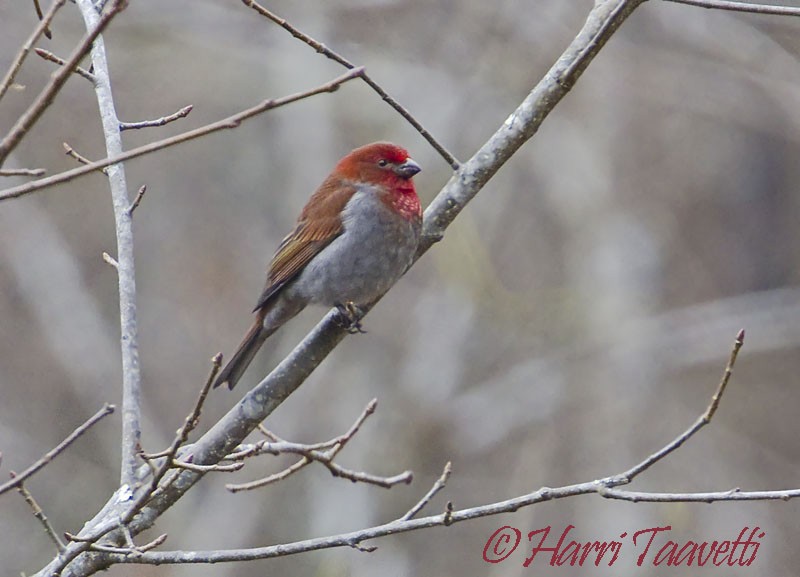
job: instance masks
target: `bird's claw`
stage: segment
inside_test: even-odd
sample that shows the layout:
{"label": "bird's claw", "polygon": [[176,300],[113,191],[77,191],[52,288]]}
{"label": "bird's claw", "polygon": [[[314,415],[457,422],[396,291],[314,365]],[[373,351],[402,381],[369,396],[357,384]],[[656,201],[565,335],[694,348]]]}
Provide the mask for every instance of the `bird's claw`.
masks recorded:
{"label": "bird's claw", "polygon": [[360,320],[364,313],[354,302],[348,302],[347,303],[336,306],[338,314],[335,319],[337,324],[351,334],[364,334],[367,332],[362,327]]}

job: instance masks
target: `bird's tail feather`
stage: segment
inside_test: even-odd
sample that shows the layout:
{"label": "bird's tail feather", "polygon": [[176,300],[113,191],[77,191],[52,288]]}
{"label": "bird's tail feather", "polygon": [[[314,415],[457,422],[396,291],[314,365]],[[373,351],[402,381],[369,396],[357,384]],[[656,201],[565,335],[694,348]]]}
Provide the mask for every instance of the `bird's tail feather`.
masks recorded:
{"label": "bird's tail feather", "polygon": [[250,328],[241,343],[228,362],[217,377],[213,385],[214,389],[226,383],[229,389],[233,389],[244,373],[265,340],[273,333],[275,329],[270,330],[263,326],[263,317],[259,314],[254,323]]}

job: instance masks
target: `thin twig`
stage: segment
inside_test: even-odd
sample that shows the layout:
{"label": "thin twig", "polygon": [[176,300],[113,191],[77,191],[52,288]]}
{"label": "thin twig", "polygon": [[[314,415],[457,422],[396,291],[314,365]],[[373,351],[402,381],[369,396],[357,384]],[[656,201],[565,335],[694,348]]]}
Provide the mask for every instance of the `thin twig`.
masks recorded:
{"label": "thin twig", "polygon": [[0,166],[50,105],[63,87],[75,67],[91,48],[95,40],[116,15],[127,6],[127,0],[113,0],[110,9],[101,16],[96,24],[86,35],[72,53],[64,66],[55,71],[50,80],[27,110],[20,116],[15,124],[0,143]]}
{"label": "thin twig", "polygon": [[132,215],[141,202],[147,190],[147,185],[143,184],[139,189],[135,197],[128,210],[129,215]]}
{"label": "thin twig", "polygon": [[700,429],[709,424],[718,407],[731,376],[739,352],[744,343],[745,332],[743,328],[737,335],[720,381],[705,411],[687,430],[657,452],[622,474],[617,485],[629,483],[639,475],[676,450],[697,433]]}
{"label": "thin twig", "polygon": [[[40,22],[29,37],[25,42],[18,53],[15,57],[8,71],[0,83],[0,97],[1,99],[13,82],[24,60],[36,42],[47,29],[50,23],[61,6],[63,6],[66,0],[54,0],[44,17],[40,17]],[[0,160],[1,165],[3,160]]]}
{"label": "thin twig", "polygon": [[[18,492],[22,495],[27,504],[31,507],[34,515],[40,522],[43,526],[45,532],[55,544],[58,551],[62,553],[65,549],[65,545],[58,535],[47,517],[44,513],[42,509],[25,486],[21,483],[17,488]],[[11,475],[12,479],[16,476],[12,471]]]}
{"label": "thin twig", "polygon": [[30,182],[23,186],[18,186],[0,191],[0,201],[18,197],[23,195],[68,181],[93,171],[198,138],[217,131],[236,128],[243,121],[262,113],[318,94],[334,92],[343,84],[362,75],[364,68],[356,68],[328,82],[310,90],[275,99],[268,99],[255,106],[235,114],[227,118],[181,134],[126,151],[118,155],[94,162],[89,165],[80,167],[57,174],[47,178]]}
{"label": "thin twig", "polygon": [[116,269],[118,269],[119,265],[118,261],[115,259],[108,253],[104,251],[102,254],[103,261],[110,265]]}
{"label": "thin twig", "polygon": [[42,176],[46,174],[46,170],[42,168],[29,169],[23,168],[19,168],[17,169],[0,169],[0,176],[6,177],[13,176]]}
{"label": "thin twig", "polygon": [[279,482],[295,473],[311,463],[311,458],[304,457],[295,463],[279,472],[269,476],[249,482],[237,484],[226,484],[226,489],[233,493],[252,490],[263,487],[267,485]]}
{"label": "thin twig", "polygon": [[244,466],[244,462],[237,462],[229,464],[200,465],[174,459],[170,463],[172,467],[186,469],[192,471],[205,473],[210,472],[235,472],[239,470]]}
{"label": "thin twig", "polygon": [[[33,0],[34,5],[37,16],[41,22],[43,20],[44,16],[41,8],[39,0]],[[52,39],[52,34],[48,27],[44,28],[43,33],[47,39]]]}
{"label": "thin twig", "polygon": [[89,548],[95,551],[125,555],[132,555],[144,553],[157,547],[164,543],[167,539],[167,534],[162,534],[150,542],[140,546],[124,548],[110,546],[93,543]]}
{"label": "thin twig", "polygon": [[165,473],[171,467],[179,449],[187,441],[190,434],[197,426],[202,409],[211,387],[220,369],[223,357],[221,353],[217,353],[212,359],[212,366],[205,382],[192,409],[186,418],[169,447],[162,452],[149,454],[140,453],[140,456],[148,462],[160,458],[165,457],[164,461],[151,478],[150,492],[154,490]]}
{"label": "thin twig", "polygon": [[[66,142],[62,142],[62,146],[64,149],[66,155],[69,156],[77,161],[81,164],[88,165],[93,164],[90,160],[79,153],[70,145]],[[107,175],[108,173],[108,169],[109,168],[105,167],[97,170]]]}
{"label": "thin twig", "polygon": [[253,456],[266,453],[274,455],[289,454],[301,455],[300,459],[285,469],[267,477],[240,484],[229,484],[225,487],[232,492],[236,492],[256,489],[282,480],[295,473],[313,462],[318,462],[324,465],[334,476],[387,488],[402,483],[410,483],[413,479],[413,472],[407,471],[388,478],[345,468],[335,463],[334,459],[343,448],[358,432],[366,419],[373,414],[377,406],[377,399],[372,399],[346,433],[326,442],[311,444],[303,444],[286,441],[274,433],[260,426],[261,430],[269,440],[245,446],[240,446],[233,452],[225,457],[226,460],[240,461]]}
{"label": "thin twig", "polygon": [[158,127],[163,126],[178,119],[186,117],[193,110],[193,105],[190,104],[182,108],[173,114],[159,118],[159,119],[135,122],[120,122],[119,127],[121,131],[134,129],[138,129],[150,127]]}
{"label": "thin twig", "polygon": [[[55,63],[62,66],[66,64],[66,62],[51,52],[40,48],[35,48],[35,53],[45,60]],[[95,82],[95,75],[80,66],[76,66],[73,71],[75,73],[79,75],[93,83]]]}
{"label": "thin twig", "polygon": [[710,9],[716,9],[761,14],[791,16],[800,16],[800,8],[776,5],[762,4],[723,0],[664,0],[670,2],[688,5]]}
{"label": "thin twig", "polygon": [[105,417],[113,413],[115,409],[114,405],[106,404],[101,409],[84,423],[74,430],[71,434],[55,447],[46,453],[41,458],[11,480],[0,486],[0,495],[19,486],[27,479],[51,462],[54,458],[60,454],[98,422]]}
{"label": "thin twig", "polygon": [[[296,28],[287,21],[273,13],[253,0],[241,0],[244,4],[283,28],[295,37],[309,46],[319,53],[349,69],[357,68],[354,64],[336,52]],[[420,122],[416,120],[410,112],[402,106],[375,82],[368,74],[364,73],[360,77],[368,85],[388,104],[394,109],[419,132],[444,159],[453,170],[458,170],[460,164],[458,160],[424,128]]]}
{"label": "thin twig", "polygon": [[407,521],[414,518],[433,498],[436,494],[444,488],[448,479],[452,472],[452,465],[450,461],[448,461],[445,466],[441,475],[427,493],[404,515],[399,519],[402,521]]}

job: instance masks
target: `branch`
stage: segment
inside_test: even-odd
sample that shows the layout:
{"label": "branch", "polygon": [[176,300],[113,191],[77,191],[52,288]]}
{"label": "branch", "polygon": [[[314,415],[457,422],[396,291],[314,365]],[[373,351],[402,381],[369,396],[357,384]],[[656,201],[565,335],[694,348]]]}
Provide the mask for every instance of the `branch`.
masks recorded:
{"label": "branch", "polygon": [[10,490],[18,487],[26,480],[48,464],[93,426],[103,418],[113,413],[115,409],[114,405],[105,404],[99,411],[76,429],[65,439],[58,445],[44,455],[37,461],[21,473],[15,476],[12,480],[0,485],[0,495]]}
{"label": "branch", "polygon": [[115,16],[125,8],[127,4],[126,0],[112,0],[109,10],[100,17],[71,55],[66,64],[56,71],[34,102],[17,121],[10,131],[0,143],[0,166],[53,101],[64,85],[74,69],[89,50],[95,40]]}
{"label": "branch", "polygon": [[[112,164],[107,171],[114,213],[117,247],[116,254],[120,313],[120,339],[122,362],[122,435],[120,485],[132,486],[136,480],[136,471],[139,465],[137,454],[141,432],[141,372],[139,363],[137,309],[132,222],[124,166],[120,164]],[[102,123],[107,156],[117,156],[123,151],[118,117],[115,108],[103,39],[99,32],[104,27],[104,23],[115,10],[125,6],[125,2],[115,2],[109,12],[102,17],[91,0],[77,0],[87,31],[98,30],[91,47],[91,56],[95,80],[94,85]]]}
{"label": "branch", "polygon": [[[46,30],[58,10],[64,4],[66,0],[54,0],[52,5],[40,20],[39,24],[23,45],[13,61],[9,70],[0,83],[0,100],[11,85],[23,62],[27,56],[34,44]],[[0,160],[1,165],[3,160]]]}
{"label": "branch", "polygon": [[343,84],[363,74],[364,68],[356,68],[328,82],[310,90],[275,99],[266,100],[255,106],[224,119],[178,135],[135,148],[114,156],[80,167],[22,185],[0,191],[0,201],[14,198],[62,183],[102,168],[195,139],[220,130],[237,128],[243,121],[262,113],[318,94],[334,92]]}
{"label": "branch", "polygon": [[[388,104],[393,108],[407,121],[412,125],[445,160],[454,171],[459,169],[459,161],[423,127],[421,123],[414,118],[409,111],[402,106],[380,87],[381,86],[365,73],[360,76],[364,82],[368,85]],[[286,20],[276,15],[253,0],[242,0],[244,4],[285,29],[296,38],[308,45],[319,53],[349,69],[356,69],[355,65],[344,57],[294,27]]]}
{"label": "branch", "polygon": [[744,342],[745,332],[742,328],[737,335],[722,377],[707,409],[692,426],[666,446],[623,474],[620,480],[625,484],[630,482],[643,472],[676,450],[710,422],[716,411],[729,381],[739,352]]}
{"label": "branch", "polygon": [[664,0],[670,2],[688,5],[710,9],[717,9],[742,12],[773,15],[794,16],[800,16],[800,8],[784,6],[751,3],[734,1],[720,0]]}
{"label": "branch", "polygon": [[193,110],[193,105],[187,105],[171,115],[165,116],[158,119],[136,122],[121,122],[119,127],[123,132],[124,130],[139,129],[149,127],[160,127],[179,119],[187,116]]}
{"label": "branch", "polygon": [[6,177],[13,176],[42,176],[46,174],[46,170],[41,168],[32,169],[21,168],[17,169],[0,169],[0,176]]}
{"label": "branch", "polygon": [[413,479],[413,474],[410,470],[391,477],[379,476],[344,468],[333,461],[337,455],[359,430],[364,421],[373,414],[377,405],[377,400],[373,398],[346,433],[328,441],[314,444],[304,444],[288,442],[267,430],[261,429],[269,440],[249,445],[237,447],[233,454],[226,456],[225,460],[241,460],[265,453],[273,455],[291,454],[300,455],[301,459],[280,472],[261,479],[241,484],[229,484],[225,487],[232,492],[256,489],[283,480],[313,462],[318,462],[324,465],[334,476],[387,488],[402,483],[409,484]]}
{"label": "branch", "polygon": [[448,461],[445,466],[441,475],[427,493],[399,520],[403,521],[407,521],[412,519],[432,500],[434,496],[444,488],[452,472],[452,464]]}
{"label": "branch", "polygon": [[[64,544],[57,534],[49,520],[30,492],[25,488],[24,484],[20,484],[17,488],[17,490],[23,497],[26,502],[30,507],[36,519],[40,521],[46,533],[54,543],[59,552],[62,552],[66,549]],[[14,477],[13,472],[10,476]]]}
{"label": "branch", "polygon": [[[51,52],[40,48],[35,48],[35,53],[45,60],[55,63],[62,66],[66,64],[66,62]],[[79,75],[93,83],[95,82],[95,75],[79,66],[75,66],[73,72]]]}

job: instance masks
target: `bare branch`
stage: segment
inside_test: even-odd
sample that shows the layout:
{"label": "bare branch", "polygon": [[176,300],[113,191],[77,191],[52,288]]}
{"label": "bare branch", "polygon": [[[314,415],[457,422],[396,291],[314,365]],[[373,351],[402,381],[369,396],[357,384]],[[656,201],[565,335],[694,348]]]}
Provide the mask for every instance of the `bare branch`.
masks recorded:
{"label": "bare branch", "polygon": [[670,2],[700,7],[710,9],[716,9],[761,14],[791,16],[800,16],[800,8],[784,6],[723,0],[665,0]]}
{"label": "bare branch", "polygon": [[75,67],[90,49],[94,41],[116,15],[124,9],[127,4],[126,0],[112,0],[109,10],[99,18],[96,25],[87,34],[73,52],[65,64],[52,75],[50,80],[33,103],[19,118],[8,134],[0,142],[0,166],[10,153],[19,143],[54,99],[66,82]]}
{"label": "bare branch", "polygon": [[800,497],[800,489],[768,491],[758,491],[744,492],[737,488],[728,491],[699,493],[658,493],[629,491],[606,487],[602,487],[597,491],[600,495],[607,498],[632,502],[694,502],[711,503],[721,501],[755,501],[778,500],[787,501]]}
{"label": "bare branch", "polygon": [[[407,121],[414,127],[445,160],[453,170],[458,170],[460,164],[458,160],[423,127],[421,123],[414,118],[412,114],[381,88],[368,74],[364,73],[360,77],[368,85],[388,104],[393,108]],[[349,69],[356,69],[355,65],[345,58],[296,28],[287,21],[273,13],[253,0],[242,0],[244,4],[283,28],[295,37],[311,47],[317,52]]]}
{"label": "bare branch", "polygon": [[[35,48],[35,53],[45,60],[55,63],[62,66],[66,64],[66,62],[51,52],[40,48]],[[90,72],[79,66],[75,66],[73,72],[79,75],[93,83],[95,82],[95,76]]]}
{"label": "bare branch", "polygon": [[66,438],[58,445],[49,451],[33,464],[11,480],[0,486],[0,495],[12,489],[19,487],[23,482],[48,464],[93,426],[103,418],[113,413],[115,409],[114,405],[105,404],[98,412],[77,428]]}
{"label": "bare branch", "polygon": [[[93,162],[83,156],[79,153],[72,147],[67,142],[63,142],[62,145],[67,156],[73,158],[83,165],[89,165]],[[98,170],[104,173],[104,174],[108,174],[108,168],[106,167]]]}
{"label": "bare branch", "polygon": [[410,483],[414,475],[409,471],[390,477],[378,476],[345,468],[334,462],[336,456],[346,444],[359,430],[364,421],[375,412],[378,400],[372,399],[346,433],[329,441],[313,444],[304,444],[288,442],[260,426],[259,427],[270,441],[237,447],[233,453],[225,457],[226,460],[240,460],[257,455],[266,453],[274,455],[289,454],[301,455],[301,459],[280,472],[258,480],[240,484],[229,484],[225,487],[232,492],[236,492],[255,489],[283,480],[313,462],[320,462],[335,476],[348,479],[354,482],[362,482],[388,488],[401,483]]}
{"label": "bare branch", "polygon": [[42,176],[46,174],[46,170],[42,168],[30,169],[22,168],[17,169],[0,169],[0,176],[6,177],[11,176]]}
{"label": "bare branch", "polygon": [[[46,533],[54,543],[58,551],[61,552],[65,550],[65,545],[57,534],[49,520],[30,492],[25,488],[24,484],[20,484],[17,488],[17,490],[23,497],[26,502],[31,508],[34,515],[41,523]],[[12,473],[10,473],[13,479],[16,476]]]}
{"label": "bare branch", "polygon": [[[44,16],[41,8],[39,0],[33,0],[36,13],[40,21],[43,20]],[[43,31],[44,36],[49,39],[52,39],[52,34],[49,28],[45,27]]]}
{"label": "bare branch", "polygon": [[[67,0],[55,0],[44,16],[40,16],[40,22],[28,39],[25,42],[13,61],[9,70],[0,83],[0,100],[11,85],[23,62],[33,46],[43,33],[45,33],[49,25],[56,13]],[[3,160],[0,160],[1,165]]]}
{"label": "bare branch", "polygon": [[190,470],[190,471],[206,473],[209,472],[234,472],[240,470],[244,465],[243,461],[230,464],[199,465],[188,462],[180,461],[174,458],[170,463],[173,467]]}
{"label": "bare branch", "polygon": [[159,127],[189,115],[193,108],[193,105],[187,105],[171,115],[165,116],[158,119],[138,122],[120,122],[120,130],[125,131],[123,130],[139,129],[149,127]]}
{"label": "bare branch", "polygon": [[142,185],[137,192],[135,197],[128,210],[129,215],[132,215],[141,202],[147,190],[147,185]]}
{"label": "bare branch", "polygon": [[448,479],[452,472],[452,465],[450,461],[448,461],[445,466],[441,475],[427,493],[404,515],[399,519],[402,521],[407,521],[413,519],[433,498],[436,494],[444,488]]}
{"label": "bare branch", "polygon": [[719,384],[705,412],[686,431],[660,450],[624,473],[617,484],[625,484],[630,482],[643,472],[676,450],[710,422],[715,413],[729,381],[739,352],[744,343],[745,333],[743,329],[738,333]]}
{"label": "bare branch", "polygon": [[[141,432],[141,372],[139,363],[137,305],[132,220],[128,210],[130,206],[124,166],[120,164],[112,164],[107,172],[114,214],[117,246],[117,270],[120,316],[120,343],[122,362],[122,427],[120,485],[134,486],[139,462],[137,457]],[[119,155],[123,151],[118,117],[115,108],[103,38],[98,32],[91,45],[92,67],[95,79],[93,83],[100,113],[107,156]],[[100,15],[92,0],[76,0],[87,31],[102,30],[104,21],[117,10],[121,10],[126,5],[125,1],[115,0],[106,14]]]}
{"label": "bare branch", "polygon": [[235,114],[227,118],[181,134],[145,145],[99,161],[23,185],[0,191],[0,201],[18,197],[23,195],[68,181],[93,171],[198,138],[217,131],[236,128],[241,122],[264,112],[322,93],[334,92],[343,84],[363,74],[363,68],[356,68],[328,82],[310,90],[275,99],[268,99],[253,107]]}
{"label": "bare branch", "polygon": [[102,257],[104,261],[105,262],[116,269],[118,269],[119,265],[118,261],[112,257],[109,253],[105,252],[103,252]]}

